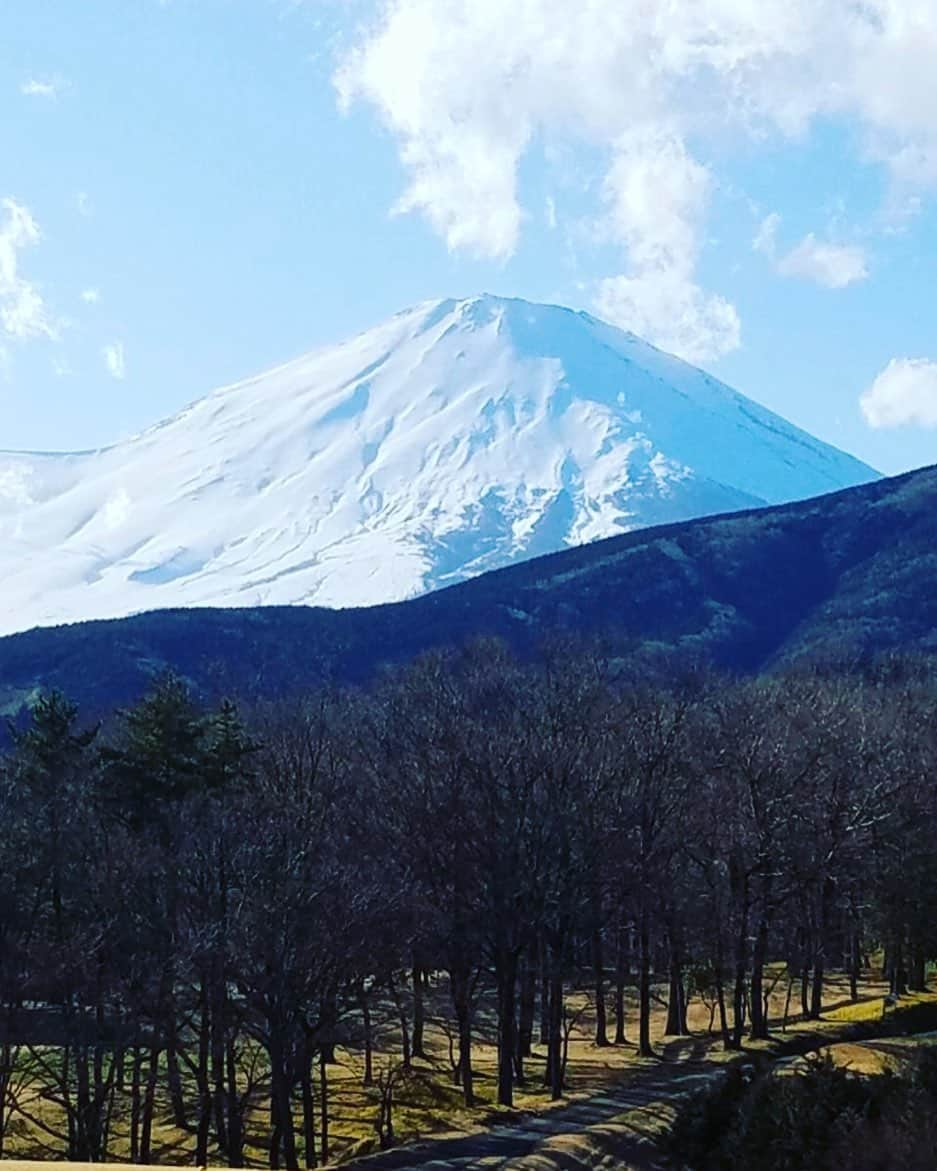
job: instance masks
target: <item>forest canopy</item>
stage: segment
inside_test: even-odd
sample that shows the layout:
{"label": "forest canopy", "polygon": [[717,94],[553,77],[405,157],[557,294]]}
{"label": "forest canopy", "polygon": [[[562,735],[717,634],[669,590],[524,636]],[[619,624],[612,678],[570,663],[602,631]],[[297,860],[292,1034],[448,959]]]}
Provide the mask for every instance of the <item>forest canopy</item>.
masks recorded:
{"label": "forest canopy", "polygon": [[[380,997],[400,1007],[402,1069],[423,1051],[424,993],[430,975],[447,989],[454,1080],[468,1106],[478,1097],[472,1053],[480,1003],[489,1004],[498,1028],[497,1101],[505,1106],[532,1075],[560,1098],[568,1074],[569,989],[586,985],[594,1003],[596,1046],[635,1042],[641,1055],[653,1053],[650,1019],[654,998],[666,999],[668,1034],[686,1034],[688,999],[706,997],[713,1027],[727,1050],[775,1029],[769,994],[783,977],[788,1013],[816,1018],[831,969],[847,972],[853,993],[877,952],[896,993],[924,986],[935,939],[937,686],[927,665],[896,661],[861,675],[803,673],[735,681],[699,671],[677,680],[634,675],[594,650],[555,647],[536,662],[518,662],[499,643],[478,642],[461,651],[430,654],[365,690],[335,689],[242,709],[230,701],[203,710],[177,677],[160,678],[142,702],[95,726],[61,693],[43,695],[16,728],[0,768],[0,865],[0,1142],[26,1118],[51,1152],[81,1161],[105,1159],[120,1119],[133,1161],[152,1161],[155,1102],[168,1100],[176,1124],[194,1134],[196,1161],[245,1165],[245,1111],[259,1096],[266,1104],[270,1166],[313,1166],[330,1154],[327,1067],[336,1044],[358,1044],[365,1053],[365,1078],[375,1080],[369,1010]],[[35,1086],[58,1110],[54,1118],[35,1111]],[[547,1059],[534,1076],[529,1057],[539,1043]],[[634,1020],[625,1009],[628,988],[637,994]]]}

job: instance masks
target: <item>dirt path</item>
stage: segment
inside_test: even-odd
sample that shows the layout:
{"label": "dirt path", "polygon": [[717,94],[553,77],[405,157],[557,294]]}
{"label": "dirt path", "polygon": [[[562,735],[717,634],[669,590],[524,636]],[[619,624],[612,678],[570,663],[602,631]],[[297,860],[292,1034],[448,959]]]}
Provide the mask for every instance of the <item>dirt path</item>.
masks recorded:
{"label": "dirt path", "polygon": [[[647,1135],[654,1130],[655,1115],[664,1116],[667,1107],[700,1087],[726,1067],[705,1061],[687,1060],[676,1063],[664,1062],[638,1070],[632,1077],[593,1096],[539,1114],[523,1116],[480,1133],[410,1144],[342,1165],[344,1171],[457,1171],[489,1169],[536,1171],[540,1168],[601,1166],[590,1157],[601,1159],[605,1153],[614,1156],[616,1167],[654,1168],[653,1150]],[[580,1158],[590,1156],[588,1164]]]}
{"label": "dirt path", "polygon": [[[661,1060],[642,1064],[602,1091],[537,1114],[520,1114],[485,1131],[412,1143],[341,1165],[344,1171],[541,1171],[658,1171],[661,1165],[655,1139],[670,1125],[680,1100],[726,1071],[727,1061],[707,1057],[713,1039],[695,1036],[669,1042],[661,1049]],[[775,1036],[775,1048],[758,1052],[783,1066],[849,1038],[853,1028],[847,1023],[826,1021],[818,1023],[796,1022],[783,1040]],[[865,1046],[887,1044],[889,1039],[863,1038]],[[736,1059],[745,1060],[756,1055],[753,1050],[743,1050]]]}

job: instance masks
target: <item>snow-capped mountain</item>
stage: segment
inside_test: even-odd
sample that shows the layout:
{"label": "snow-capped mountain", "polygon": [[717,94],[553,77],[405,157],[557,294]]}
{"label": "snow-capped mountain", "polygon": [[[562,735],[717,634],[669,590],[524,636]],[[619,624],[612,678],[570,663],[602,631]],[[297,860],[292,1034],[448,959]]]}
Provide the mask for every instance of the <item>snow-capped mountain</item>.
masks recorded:
{"label": "snow-capped mountain", "polygon": [[871,468],[813,438],[700,371],[590,316],[557,307],[486,297],[421,305],[343,344],[322,350],[246,382],[213,393],[135,438],[100,451],[72,454],[0,454],[0,632],[172,606],[244,606],[303,603],[345,607],[402,599],[521,559],[643,526],[816,495],[876,478]]}

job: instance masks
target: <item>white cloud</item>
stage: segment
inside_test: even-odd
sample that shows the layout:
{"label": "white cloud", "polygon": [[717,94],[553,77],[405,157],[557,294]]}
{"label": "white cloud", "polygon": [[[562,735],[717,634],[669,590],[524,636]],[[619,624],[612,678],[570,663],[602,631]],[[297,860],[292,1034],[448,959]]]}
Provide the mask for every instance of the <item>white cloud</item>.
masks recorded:
{"label": "white cloud", "polygon": [[723,298],[706,293],[680,273],[662,269],[658,271],[649,270],[636,276],[621,276],[608,278],[600,283],[596,298],[596,310],[606,319],[645,338],[650,338],[662,348],[691,362],[703,362],[736,349],[740,345],[741,323],[735,307]]}
{"label": "white cloud", "polygon": [[783,276],[804,278],[829,289],[840,289],[868,278],[868,267],[865,251],[857,246],[838,245],[818,240],[811,232],[789,253],[778,260],[778,271]]}
{"label": "white cloud", "polygon": [[75,205],[77,210],[80,215],[86,218],[90,218],[93,214],[93,208],[90,197],[85,191],[78,191],[75,197]]}
{"label": "white cloud", "polygon": [[806,279],[828,289],[840,289],[866,279],[869,274],[867,257],[864,249],[854,245],[845,245],[819,240],[814,233],[809,233],[786,254],[778,254],[777,237],[781,222],[780,214],[772,213],[762,221],[752,243],[753,249],[767,256],[778,273],[784,277]]}
{"label": "white cloud", "polygon": [[552,196],[548,196],[545,203],[545,219],[547,226],[551,231],[555,231],[558,225],[558,220],[557,209],[555,200]]}
{"label": "white cloud", "polygon": [[26,206],[11,198],[0,199],[0,323],[0,332],[13,339],[24,340],[44,337],[52,339],[57,338],[57,326],[49,314],[38,285],[22,276],[19,263],[21,251],[38,243],[41,238],[39,226]]}
{"label": "white cloud", "polygon": [[20,84],[20,94],[27,96],[55,100],[66,86],[60,80],[31,78]]}
{"label": "white cloud", "polygon": [[99,303],[101,298],[100,290],[94,287],[90,287],[83,290],[80,295],[82,301],[88,305],[95,305]]}
{"label": "white cloud", "polygon": [[[674,315],[696,321],[689,332],[703,351],[715,320],[715,353],[737,341],[737,317],[725,301],[700,288],[696,276],[714,180],[705,163],[715,142],[721,156],[732,139],[763,143],[804,135],[818,119],[839,119],[860,129],[863,160],[886,165],[901,203],[937,187],[937,104],[933,100],[933,63],[937,56],[937,5],[928,0],[641,0],[587,0],[575,5],[562,0],[387,0],[336,73],[341,102],[368,101],[397,140],[409,180],[396,210],[421,212],[452,248],[502,260],[514,253],[524,221],[518,182],[519,163],[531,144],[579,144],[608,158],[603,192],[609,241],[622,249],[624,261],[597,293],[607,303],[613,288],[626,294],[616,299],[629,316],[634,293],[666,288],[676,298],[670,310],[642,310],[652,339],[662,341]],[[789,257],[790,272],[836,288],[861,278],[866,266],[860,251],[807,238]]]}
{"label": "white cloud", "polygon": [[696,284],[695,272],[700,246],[700,230],[709,201],[712,179],[708,170],[691,157],[678,135],[646,127],[623,134],[615,144],[614,157],[606,175],[603,194],[608,208],[606,223],[612,238],[626,248],[630,272],[600,281],[596,296],[596,307],[608,319],[692,361],[710,360],[739,347],[740,321],[735,308],[721,297],[708,294]]}
{"label": "white cloud", "polygon": [[676,134],[648,126],[622,134],[615,142],[612,161],[605,178],[603,193],[609,209],[608,220],[615,238],[626,246],[633,266],[643,270],[671,269],[677,266],[693,266],[698,248],[698,230],[709,200],[712,182],[709,171],[690,156],[683,141]]}
{"label": "white cloud", "polygon": [[916,424],[925,427],[937,427],[937,363],[926,359],[903,359],[893,359],[860,399],[861,410],[868,425],[877,430]]}
{"label": "white cloud", "polygon": [[118,341],[104,346],[102,352],[106,367],[110,375],[115,379],[121,381],[126,378],[126,367],[125,352],[123,343]]}
{"label": "white cloud", "polygon": [[777,234],[783,219],[777,212],[767,215],[759,226],[752,243],[754,251],[764,254],[773,259],[776,257],[776,244]]}

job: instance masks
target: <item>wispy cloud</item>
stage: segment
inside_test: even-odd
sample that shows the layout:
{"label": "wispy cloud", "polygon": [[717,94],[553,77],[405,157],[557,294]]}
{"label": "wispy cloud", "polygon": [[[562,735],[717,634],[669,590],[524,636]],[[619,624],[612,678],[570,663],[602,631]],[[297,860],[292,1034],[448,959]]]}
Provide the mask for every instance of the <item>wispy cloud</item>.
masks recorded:
{"label": "wispy cloud", "polygon": [[114,379],[121,381],[126,378],[126,364],[124,344],[118,341],[103,347],[102,353],[107,370]]}
{"label": "wispy cloud", "polygon": [[866,279],[869,274],[865,252],[862,248],[855,246],[837,245],[819,240],[811,233],[786,255],[778,260],[777,268],[781,275],[809,280],[827,289],[841,289]]}
{"label": "wispy cloud", "polygon": [[22,340],[41,338],[57,339],[58,327],[48,310],[38,284],[23,277],[20,270],[20,252],[39,243],[41,236],[39,227],[28,207],[8,196],[0,201],[0,327],[0,332],[13,339]]}
{"label": "wispy cloud", "polygon": [[69,88],[69,83],[60,78],[43,78],[31,77],[20,84],[20,92],[23,96],[40,98],[54,101]]}
{"label": "wispy cloud", "polygon": [[557,209],[555,200],[552,196],[548,196],[545,203],[544,215],[547,226],[551,231],[555,231],[558,225]]}
{"label": "wispy cloud", "polygon": [[98,304],[101,298],[100,290],[94,287],[90,287],[83,290],[80,295],[82,301],[86,304],[90,306]]}
{"label": "wispy cloud", "polygon": [[782,221],[780,215],[773,213],[762,220],[753,242],[753,249],[768,257],[778,274],[785,277],[804,279],[828,289],[842,289],[866,279],[869,274],[867,254],[862,247],[821,240],[812,231],[786,253],[778,252],[777,237]]}
{"label": "wispy cloud", "polygon": [[765,217],[760,224],[752,241],[752,249],[775,260],[777,252],[777,235],[783,220],[779,213],[773,212]]}

